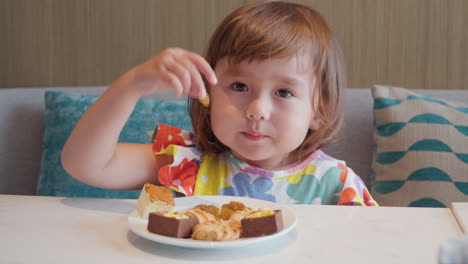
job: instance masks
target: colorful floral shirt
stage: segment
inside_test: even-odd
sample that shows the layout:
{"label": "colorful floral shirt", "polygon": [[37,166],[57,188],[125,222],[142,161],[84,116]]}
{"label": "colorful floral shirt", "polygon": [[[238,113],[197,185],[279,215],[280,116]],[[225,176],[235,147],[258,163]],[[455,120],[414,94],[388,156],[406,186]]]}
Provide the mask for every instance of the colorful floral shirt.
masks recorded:
{"label": "colorful floral shirt", "polygon": [[158,176],[160,183],[187,196],[198,195],[223,195],[240,196],[261,199],[282,204],[307,204],[348,205],[377,206],[361,178],[345,165],[345,162],[335,159],[318,150],[313,153],[301,163],[293,167],[279,171],[268,171],[248,164],[235,158],[230,151],[217,155],[209,154],[205,155],[199,151],[192,141],[194,135],[187,131],[160,123],[155,132],[153,144],[154,155],[167,154],[173,155],[173,163],[161,168]]}

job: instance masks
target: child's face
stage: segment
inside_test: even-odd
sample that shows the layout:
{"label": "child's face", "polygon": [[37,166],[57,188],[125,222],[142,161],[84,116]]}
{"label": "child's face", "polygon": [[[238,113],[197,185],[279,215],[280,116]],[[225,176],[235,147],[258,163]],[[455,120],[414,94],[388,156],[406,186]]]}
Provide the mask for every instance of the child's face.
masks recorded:
{"label": "child's face", "polygon": [[317,130],[313,105],[316,99],[312,97],[315,84],[312,68],[308,60],[298,60],[296,56],[250,62],[244,61],[236,65],[228,63],[228,59],[224,58],[218,61],[215,71],[219,81],[217,85],[211,87],[210,91],[211,107],[211,122],[214,133],[221,142],[230,148],[233,154],[238,158],[252,165],[269,170],[277,170],[291,165],[297,161],[290,158],[289,153],[296,149],[304,140],[309,129]]}

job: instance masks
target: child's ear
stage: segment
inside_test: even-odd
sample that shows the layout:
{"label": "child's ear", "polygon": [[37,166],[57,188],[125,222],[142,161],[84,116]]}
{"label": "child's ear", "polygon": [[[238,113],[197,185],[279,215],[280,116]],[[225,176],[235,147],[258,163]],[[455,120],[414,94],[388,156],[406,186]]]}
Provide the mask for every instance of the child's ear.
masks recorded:
{"label": "child's ear", "polygon": [[310,124],[309,128],[313,131],[315,131],[319,129],[321,127],[320,122],[316,117],[313,117]]}
{"label": "child's ear", "polygon": [[321,126],[321,124],[320,120],[315,113],[318,113],[319,109],[319,104],[320,104],[319,100],[318,89],[315,76],[313,78],[313,82],[315,87],[313,90],[313,94],[311,99],[312,101],[312,109],[313,113],[310,124],[309,128],[313,131],[314,131],[318,130]]}

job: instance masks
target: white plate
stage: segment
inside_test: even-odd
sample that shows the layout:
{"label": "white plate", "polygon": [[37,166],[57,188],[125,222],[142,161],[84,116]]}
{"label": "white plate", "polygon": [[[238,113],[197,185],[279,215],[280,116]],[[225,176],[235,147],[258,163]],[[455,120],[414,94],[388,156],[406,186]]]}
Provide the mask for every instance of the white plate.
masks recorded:
{"label": "white plate", "polygon": [[128,217],[129,229],[138,235],[147,239],[166,244],[184,247],[195,248],[225,248],[243,246],[277,238],[286,234],[295,228],[297,220],[295,214],[289,209],[278,204],[267,201],[249,198],[232,196],[194,196],[189,197],[175,198],[176,205],[174,211],[179,211],[191,208],[200,204],[206,204],[215,205],[219,207],[231,201],[237,201],[242,203],[248,207],[255,208],[281,209],[282,213],[284,226],[282,230],[274,234],[266,236],[251,238],[242,238],[237,240],[225,241],[204,241],[189,239],[168,237],[152,233],[150,233],[147,229],[148,220],[141,218],[135,209]]}

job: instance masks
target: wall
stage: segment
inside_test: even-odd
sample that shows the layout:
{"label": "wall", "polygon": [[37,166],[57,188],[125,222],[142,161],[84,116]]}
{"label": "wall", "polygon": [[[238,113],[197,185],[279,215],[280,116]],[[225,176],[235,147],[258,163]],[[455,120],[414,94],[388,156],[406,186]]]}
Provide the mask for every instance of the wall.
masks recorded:
{"label": "wall", "polygon": [[[247,1],[231,0],[50,0],[0,0],[0,62],[0,87],[74,86],[95,85],[107,85],[131,67],[144,61],[164,48],[170,46],[178,46],[201,53],[213,29],[227,13]],[[303,0],[298,2],[312,6],[323,14],[341,42],[347,61],[349,87],[370,87],[373,83],[396,85],[411,88],[440,89],[468,89],[468,29],[468,0]]]}

